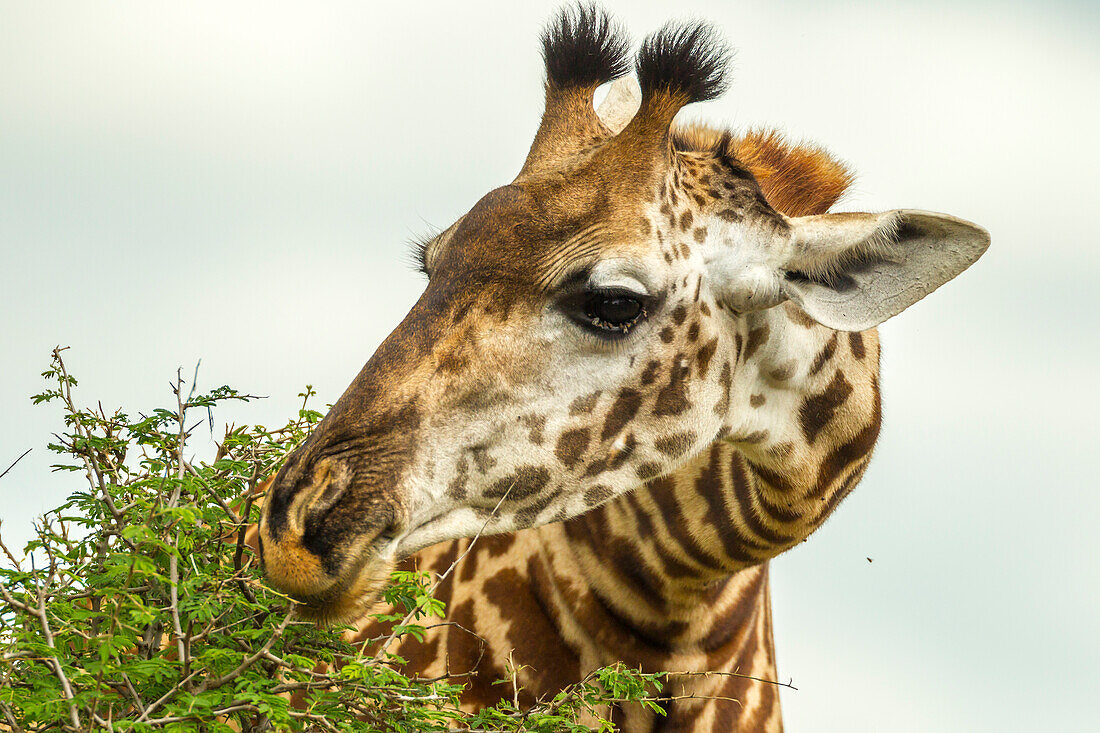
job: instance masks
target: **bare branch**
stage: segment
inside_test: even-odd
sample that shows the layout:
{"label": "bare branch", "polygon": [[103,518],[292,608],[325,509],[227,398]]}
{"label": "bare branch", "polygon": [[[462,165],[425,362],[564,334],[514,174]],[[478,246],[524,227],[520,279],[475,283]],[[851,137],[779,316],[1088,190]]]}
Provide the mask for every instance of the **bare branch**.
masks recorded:
{"label": "bare branch", "polygon": [[2,472],[0,472],[0,479],[5,475],[28,454],[31,452],[32,448],[29,448],[22,454],[11,464]]}
{"label": "bare branch", "polygon": [[[179,532],[177,531],[172,538],[173,551],[169,558],[169,582],[170,610],[176,641],[178,658],[183,666],[185,678],[189,671],[189,660],[181,622],[178,601],[179,572],[177,560]],[[175,508],[179,500],[182,487],[185,460],[184,449],[187,434],[185,428],[186,407],[182,395],[182,376],[178,369],[176,383],[171,387],[177,399],[179,428],[178,439],[178,464],[177,481],[168,503],[168,508]]]}
{"label": "bare branch", "polygon": [[[14,569],[21,571],[22,569],[21,563],[14,556],[0,537],[0,549],[12,564]],[[2,525],[2,520],[0,520],[0,525]]]}

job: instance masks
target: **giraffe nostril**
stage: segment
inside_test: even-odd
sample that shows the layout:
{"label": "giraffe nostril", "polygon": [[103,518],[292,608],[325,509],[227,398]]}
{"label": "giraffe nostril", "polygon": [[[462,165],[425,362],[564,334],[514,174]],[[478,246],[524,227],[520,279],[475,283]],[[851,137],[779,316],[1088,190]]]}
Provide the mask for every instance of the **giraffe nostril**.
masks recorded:
{"label": "giraffe nostril", "polygon": [[328,460],[318,465],[314,475],[315,486],[301,502],[302,526],[307,527],[321,522],[348,493],[352,485],[353,471],[345,464]]}

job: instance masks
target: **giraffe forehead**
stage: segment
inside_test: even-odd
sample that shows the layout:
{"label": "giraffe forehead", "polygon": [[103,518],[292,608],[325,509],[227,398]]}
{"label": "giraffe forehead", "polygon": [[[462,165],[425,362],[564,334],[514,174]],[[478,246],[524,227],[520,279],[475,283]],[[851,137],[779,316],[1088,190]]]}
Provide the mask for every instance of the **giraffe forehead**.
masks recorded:
{"label": "giraffe forehead", "polygon": [[483,284],[508,283],[508,291],[518,298],[532,290],[543,292],[562,282],[567,276],[607,258],[642,257],[650,247],[648,241],[639,235],[637,223],[641,202],[637,196],[637,206],[620,199],[584,176],[547,181],[544,175],[540,180],[511,184],[491,191],[454,224],[426,245],[424,259],[431,278],[478,280]]}
{"label": "giraffe forehead", "polygon": [[535,301],[576,274],[608,260],[632,260],[650,273],[650,284],[665,278],[670,268],[678,270],[687,265],[693,248],[704,244],[710,234],[749,222],[766,223],[783,219],[767,203],[755,176],[731,155],[714,150],[673,150],[671,163],[660,177],[641,176],[632,180],[628,164],[593,169],[586,153],[550,173],[522,176],[513,183],[490,191],[465,215],[429,244],[425,255],[432,276],[466,281],[460,290],[468,295],[477,288],[496,288],[504,301]]}

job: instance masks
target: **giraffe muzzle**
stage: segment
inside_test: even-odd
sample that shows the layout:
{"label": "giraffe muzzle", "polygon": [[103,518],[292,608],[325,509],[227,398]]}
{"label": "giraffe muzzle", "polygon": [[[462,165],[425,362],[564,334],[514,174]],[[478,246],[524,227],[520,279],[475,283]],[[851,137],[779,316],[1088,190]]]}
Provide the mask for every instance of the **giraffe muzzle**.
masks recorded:
{"label": "giraffe muzzle", "polygon": [[277,477],[260,519],[258,547],[266,578],[272,587],[301,603],[303,616],[319,621],[336,622],[349,618],[370,601],[386,580],[393,565],[400,512],[396,504],[376,494],[376,500],[361,508],[353,491],[356,485],[354,472],[345,461],[324,458],[305,471],[291,466],[286,476]]}
{"label": "giraffe muzzle", "polygon": [[266,578],[273,588],[289,596],[302,605],[302,617],[321,622],[336,623],[353,618],[372,602],[376,594],[386,582],[395,563],[393,533],[387,529],[362,535],[354,539],[337,561],[317,554],[307,547],[300,537],[284,531],[278,539],[273,538],[268,528],[261,522],[259,533],[259,545]]}

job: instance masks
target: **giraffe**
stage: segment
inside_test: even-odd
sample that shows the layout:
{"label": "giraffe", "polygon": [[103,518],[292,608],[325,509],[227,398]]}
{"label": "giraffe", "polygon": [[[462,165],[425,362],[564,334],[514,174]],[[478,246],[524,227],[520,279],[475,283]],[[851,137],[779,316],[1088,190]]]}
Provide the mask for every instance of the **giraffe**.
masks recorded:
{"label": "giraffe", "polygon": [[[602,10],[583,5],[558,13],[542,36],[547,81],[544,115],[520,174],[511,183],[489,192],[455,223],[418,247],[427,289],[303,445],[290,455],[270,484],[259,527],[259,548],[268,579],[318,621],[353,621],[373,609],[378,590],[397,563],[450,575],[438,588],[452,622],[398,648],[412,672],[469,674],[463,704],[473,709],[514,694],[530,705],[610,662],[676,672],[663,718],[629,705],[608,710],[622,731],[781,730],[768,583],[768,560],[805,540],[859,482],[869,462],[881,421],[877,326],[967,269],[990,244],[986,230],[956,217],[917,210],[826,214],[851,183],[851,171],[819,147],[789,144],[776,132],[734,133],[701,125],[674,125],[679,109],[723,93],[729,52],[714,30],[704,23],[670,23],[646,38],[632,60],[626,35]],[[592,102],[597,86],[617,80],[599,113]],[[517,690],[493,683],[514,667]],[[359,638],[377,635],[380,629],[362,620]]]}

